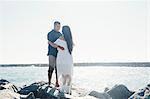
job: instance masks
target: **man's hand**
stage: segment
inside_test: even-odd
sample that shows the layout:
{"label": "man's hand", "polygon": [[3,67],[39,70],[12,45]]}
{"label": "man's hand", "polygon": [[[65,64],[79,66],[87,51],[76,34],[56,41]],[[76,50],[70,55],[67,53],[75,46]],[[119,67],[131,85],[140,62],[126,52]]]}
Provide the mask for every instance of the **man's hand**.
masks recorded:
{"label": "man's hand", "polygon": [[59,48],[62,50],[64,50],[64,47],[58,45],[58,49]]}

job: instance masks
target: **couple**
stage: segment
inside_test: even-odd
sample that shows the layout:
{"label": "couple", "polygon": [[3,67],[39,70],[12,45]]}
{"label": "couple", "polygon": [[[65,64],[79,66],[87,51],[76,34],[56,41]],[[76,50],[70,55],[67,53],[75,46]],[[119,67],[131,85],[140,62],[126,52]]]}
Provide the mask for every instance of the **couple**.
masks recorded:
{"label": "couple", "polygon": [[52,74],[55,68],[56,79],[56,83],[55,86],[58,87],[60,87],[60,91],[62,91],[66,93],[71,94],[71,87],[73,71],[73,61],[72,56],[73,44],[71,31],[69,27],[70,26],[63,26],[62,29],[62,35],[59,31],[61,26],[60,23],[61,22],[55,21],[54,24],[54,29],[48,33],[47,37],[48,41],[48,47],[49,65],[48,74],[49,86],[51,83]]}

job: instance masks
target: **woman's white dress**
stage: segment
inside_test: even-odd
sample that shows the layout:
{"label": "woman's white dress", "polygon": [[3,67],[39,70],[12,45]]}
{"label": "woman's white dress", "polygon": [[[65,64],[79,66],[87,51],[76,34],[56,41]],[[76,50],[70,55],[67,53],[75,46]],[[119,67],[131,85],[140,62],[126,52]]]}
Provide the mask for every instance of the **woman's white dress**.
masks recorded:
{"label": "woman's white dress", "polygon": [[56,49],[58,50],[56,61],[57,71],[58,77],[62,76],[63,75],[67,75],[67,74],[71,76],[72,79],[73,71],[73,60],[72,56],[69,52],[67,45],[67,42],[66,41],[61,39],[57,39],[54,43],[63,47],[64,47],[64,50],[59,49],[61,48]]}

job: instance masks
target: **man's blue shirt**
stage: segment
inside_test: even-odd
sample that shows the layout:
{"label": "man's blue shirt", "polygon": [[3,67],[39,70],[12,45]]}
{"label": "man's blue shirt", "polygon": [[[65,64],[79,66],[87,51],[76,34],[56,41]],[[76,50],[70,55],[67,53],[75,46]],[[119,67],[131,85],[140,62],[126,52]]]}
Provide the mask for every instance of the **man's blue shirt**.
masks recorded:
{"label": "man's blue shirt", "polygon": [[[54,30],[53,30],[49,32],[47,36],[47,39],[52,42],[55,42],[62,34],[61,33]],[[48,54],[46,55],[54,55],[52,56],[57,57],[57,52],[58,52],[56,48],[52,47],[49,43],[48,46]]]}

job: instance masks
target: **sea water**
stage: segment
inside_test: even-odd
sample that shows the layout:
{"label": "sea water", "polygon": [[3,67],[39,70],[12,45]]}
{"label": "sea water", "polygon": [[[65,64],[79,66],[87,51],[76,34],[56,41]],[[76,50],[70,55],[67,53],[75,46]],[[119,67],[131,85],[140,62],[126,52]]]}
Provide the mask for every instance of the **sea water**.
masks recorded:
{"label": "sea water", "polygon": [[[118,84],[122,84],[126,85],[129,89],[129,90],[133,90],[135,91],[149,83],[150,83],[150,67],[118,67],[113,66],[109,67],[103,66],[75,66],[73,70],[73,85],[78,86],[76,87],[83,88],[89,90],[94,90],[98,91],[103,92],[106,86],[107,87],[111,88],[115,85]],[[0,67],[0,79],[5,79],[11,82],[19,87],[21,87],[24,85],[29,85],[34,82],[39,81],[48,81],[48,78],[47,73],[48,67],[38,67],[31,66],[27,67]],[[55,82],[55,76],[53,72],[53,76],[52,81]]]}

